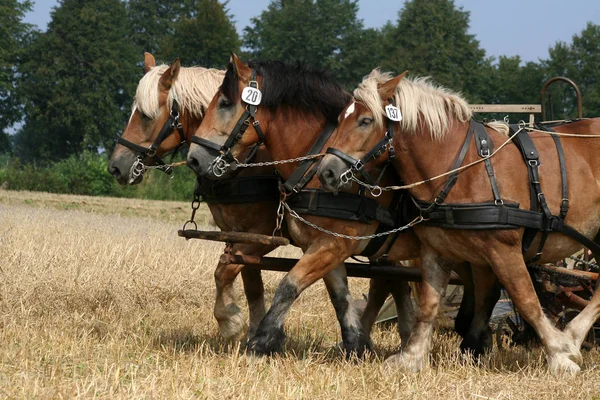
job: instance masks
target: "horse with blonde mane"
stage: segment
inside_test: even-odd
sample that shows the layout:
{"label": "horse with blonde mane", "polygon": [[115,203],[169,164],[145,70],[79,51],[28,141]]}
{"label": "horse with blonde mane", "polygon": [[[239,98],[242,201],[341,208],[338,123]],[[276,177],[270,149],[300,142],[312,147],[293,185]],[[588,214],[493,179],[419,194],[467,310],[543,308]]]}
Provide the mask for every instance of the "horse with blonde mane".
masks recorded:
{"label": "horse with blonde mane", "polygon": [[[338,114],[350,98],[338,84],[322,71],[275,62],[252,62],[246,65],[233,55],[223,82],[207,110],[203,122],[196,133],[188,154],[188,164],[200,176],[218,178],[222,172],[223,154],[229,154],[234,165],[240,154],[262,139],[271,158],[275,160],[292,159],[306,155],[314,143],[320,143],[328,125],[336,123]],[[361,253],[375,238],[361,236],[374,234],[380,224],[375,219],[367,223],[308,213],[305,209],[304,219],[336,234],[331,235],[299,221],[289,211],[285,216],[293,242],[304,250],[304,255],[279,284],[271,307],[257,330],[257,335],[249,340],[249,348],[259,354],[269,354],[282,348],[284,323],[287,312],[301,293],[314,282],[339,266],[350,256]],[[351,321],[348,337],[353,339],[344,340],[345,349],[360,353],[367,344],[371,321],[363,315],[363,331],[350,301],[339,301],[336,311],[340,320]],[[373,256],[375,260],[386,253],[389,262],[413,259],[419,254],[419,243],[411,231],[407,230],[397,239],[392,234]],[[291,190],[283,194],[284,198],[312,198],[320,183],[312,178],[305,187],[310,191]],[[275,167],[284,181],[290,182],[302,164],[292,163],[278,163]],[[370,295],[367,310],[378,309],[385,298]],[[232,144],[220,152],[204,147],[205,143]],[[260,88],[262,99],[257,106],[246,96],[255,92]],[[406,296],[408,289],[405,282],[396,282],[400,298]],[[393,201],[391,194],[385,194],[376,201],[387,206]],[[484,339],[486,327],[480,324],[477,339]],[[248,128],[242,135],[238,135],[238,127],[244,121]],[[404,344],[409,336],[405,320],[405,327],[401,332]],[[471,324],[470,314],[462,323]],[[383,179],[388,180],[391,174],[385,173]],[[341,210],[342,195],[337,199]],[[362,237],[354,240],[345,235]],[[486,308],[478,301],[479,309]],[[480,345],[474,351],[481,352]],[[403,300],[401,307],[406,310]],[[469,284],[470,277],[464,281]]]}
{"label": "horse with blonde mane", "polygon": [[[325,189],[337,191],[352,174],[348,160],[361,158],[380,142],[385,147],[380,157],[371,157],[369,162],[374,165],[383,163],[391,146],[396,151],[393,165],[414,200],[413,214],[427,220],[412,227],[420,240],[425,286],[430,289],[421,299],[417,323],[407,346],[388,360],[417,371],[427,363],[433,322],[437,313],[441,290],[448,277],[448,264],[463,261],[471,263],[474,272],[491,268],[509,294],[519,312],[538,334],[546,350],[550,371],[577,373],[581,360],[580,347],[587,333],[600,314],[600,293],[596,291],[587,307],[561,331],[554,327],[542,310],[526,265],[526,261],[545,263],[559,260],[578,251],[585,242],[598,260],[597,244],[600,225],[600,189],[597,184],[600,174],[600,140],[594,139],[592,133],[600,134],[600,119],[587,119],[552,126],[555,131],[564,133],[559,140],[546,133],[529,133],[534,146],[523,145],[531,150],[521,152],[505,135],[489,127],[482,127],[472,120],[470,108],[460,95],[421,78],[409,79],[374,70],[354,92],[354,100],[340,115],[340,123],[334,137],[333,150],[323,159],[318,174]],[[485,211],[473,214],[474,205]],[[530,240],[526,229],[535,229]],[[392,132],[386,127],[393,117]],[[344,153],[349,158],[345,160],[336,155]],[[462,170],[447,174],[462,165]],[[513,136],[517,137],[524,132],[518,130]],[[534,210],[524,210],[531,203]],[[538,179],[536,167],[541,164]],[[564,135],[569,133],[581,136],[575,137]]]}
{"label": "horse with blonde mane", "polygon": [[[142,181],[144,173],[134,174],[136,163],[149,166],[184,143],[190,143],[190,139],[204,117],[205,111],[223,78],[224,71],[194,67],[181,67],[179,60],[167,65],[156,66],[155,57],[145,52],[145,74],[139,82],[129,121],[111,156],[108,170],[122,184],[135,184]],[[215,189],[204,195],[216,224],[221,230],[256,233],[269,235],[274,231],[278,194],[275,188],[265,187],[266,178],[273,177],[273,169],[264,167],[242,171],[235,177],[242,179],[258,178],[255,183],[267,192],[250,194],[238,193],[235,197],[225,190],[228,182],[235,183],[235,179],[228,179],[223,182],[203,180],[203,185]],[[218,322],[220,333],[225,339],[232,339],[242,336],[245,324],[244,318],[237,304],[233,286],[234,280],[241,271],[250,314],[247,338],[252,337],[265,313],[264,291],[260,269],[246,268],[240,264],[230,264],[219,262],[215,271],[216,295],[214,315]],[[365,326],[371,327],[383,302],[389,293],[386,282],[373,280],[370,291],[371,303],[363,317]],[[332,299],[349,299],[345,270],[336,269],[323,278]],[[231,250],[232,254],[262,256],[272,250],[271,246],[243,244],[234,244]],[[269,160],[261,147],[257,152],[255,161],[260,162]],[[215,192],[228,197],[215,196]],[[273,191],[276,199],[271,199]],[[341,300],[334,300],[337,305]],[[342,322],[342,330],[346,329]]]}
{"label": "horse with blonde mane", "polygon": [[[186,143],[201,123],[205,110],[223,78],[224,71],[199,67],[181,67],[178,59],[170,65],[156,65],[154,57],[145,52],[145,74],[138,84],[130,118],[121,138],[113,151],[108,168],[110,173],[122,184],[135,184],[142,181],[144,173],[133,174],[134,164],[140,160],[146,165],[153,165],[161,157]],[[241,336],[246,325],[244,316],[237,305],[233,284],[236,277],[241,272],[250,315],[248,337],[252,335],[265,313],[264,290],[260,270],[244,267],[239,264],[228,264],[219,262],[215,271],[216,295],[214,315],[218,322],[220,333],[225,339],[234,339]],[[222,199],[208,198],[208,207],[218,227],[226,231],[245,231],[270,235],[275,226],[274,221],[277,204],[276,199],[248,204],[228,203]],[[272,250],[270,246],[235,244],[232,249],[233,254],[262,256]],[[272,170],[264,169],[245,171],[239,177],[272,175]],[[264,160],[264,151],[260,150],[257,155],[259,160]],[[171,119],[175,113],[177,117],[178,129]]]}

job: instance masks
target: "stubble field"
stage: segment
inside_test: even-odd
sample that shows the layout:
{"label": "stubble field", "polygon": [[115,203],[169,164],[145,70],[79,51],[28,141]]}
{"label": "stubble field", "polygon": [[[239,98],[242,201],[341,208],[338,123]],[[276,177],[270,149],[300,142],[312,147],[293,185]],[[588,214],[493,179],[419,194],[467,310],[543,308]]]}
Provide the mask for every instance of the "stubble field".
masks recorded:
{"label": "stubble field", "polygon": [[[186,241],[175,234],[189,215],[189,204],[181,203],[0,191],[0,398],[173,398],[264,399],[301,398],[309,399],[466,398],[481,399],[596,398],[600,397],[599,350],[584,351],[583,372],[576,377],[557,378],[547,373],[544,354],[538,349],[496,349],[477,364],[464,358],[458,350],[458,338],[447,330],[439,330],[435,337],[431,366],[418,374],[405,373],[385,366],[383,359],[394,352],[399,343],[394,328],[386,325],[374,328],[375,355],[366,361],[347,360],[334,348],[341,335],[324,287],[320,282],[302,294],[290,313],[286,327],[288,339],[285,353],[271,358],[248,358],[239,343],[228,344],[220,338],[212,312],[214,297],[213,271],[223,245],[201,241]],[[271,300],[281,273],[264,273],[267,301]],[[350,279],[351,288],[356,299],[367,291],[367,280]],[[279,249],[275,255],[292,257],[300,255],[296,248]],[[205,208],[200,220],[210,223]],[[246,311],[244,299],[240,297],[239,305]]]}

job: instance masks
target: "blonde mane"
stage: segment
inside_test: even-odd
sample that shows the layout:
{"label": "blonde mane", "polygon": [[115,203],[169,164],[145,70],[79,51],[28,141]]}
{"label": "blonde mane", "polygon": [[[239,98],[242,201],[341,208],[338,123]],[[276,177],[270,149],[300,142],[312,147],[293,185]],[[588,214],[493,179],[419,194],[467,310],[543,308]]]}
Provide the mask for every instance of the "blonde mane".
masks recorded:
{"label": "blonde mane", "polygon": [[[224,77],[225,71],[214,69],[208,69],[201,67],[181,67],[177,78],[172,86],[167,99],[167,106],[171,109],[174,99],[177,99],[181,111],[189,112],[193,116],[200,119],[208,106],[214,95],[217,91]],[[158,92],[159,79],[169,66],[166,65],[160,65],[152,68],[146,73],[140,81],[137,88],[133,106],[138,108],[142,113],[151,118],[157,117],[159,113]]]}
{"label": "blonde mane", "polygon": [[[428,77],[419,77],[415,78],[403,78],[397,86],[394,97],[394,104],[399,107],[402,114],[401,129],[405,132],[415,134],[419,127],[427,127],[433,139],[440,139],[451,129],[454,118],[460,122],[466,122],[471,118],[472,112],[467,102],[457,93],[445,88],[433,84]],[[379,126],[383,125],[384,110],[381,106],[381,100],[377,90],[379,84],[384,83],[393,78],[393,74],[375,69],[362,81],[354,92],[355,99],[362,102],[374,115],[375,123]]]}

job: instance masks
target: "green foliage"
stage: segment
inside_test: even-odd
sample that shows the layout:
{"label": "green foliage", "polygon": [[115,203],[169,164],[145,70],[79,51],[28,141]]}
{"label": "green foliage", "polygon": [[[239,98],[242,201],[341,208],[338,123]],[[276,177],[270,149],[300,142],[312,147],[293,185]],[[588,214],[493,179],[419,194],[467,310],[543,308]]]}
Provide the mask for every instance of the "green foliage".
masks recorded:
{"label": "green foliage", "polygon": [[132,36],[133,42],[140,53],[144,51],[151,52],[156,58],[170,62],[178,56],[186,65],[194,65],[224,67],[231,51],[239,51],[240,39],[226,7],[227,2],[222,3],[216,0],[189,0],[181,2],[167,2],[156,0],[128,0],[128,12],[133,32]]}
{"label": "green foliage", "polygon": [[0,160],[0,187],[11,190],[25,190],[100,196],[131,197],[139,197],[160,200],[190,200],[194,189],[195,177],[192,171],[184,167],[177,168],[171,177],[157,171],[148,172],[141,184],[133,186],[120,186],[107,171],[107,156],[91,152],[84,152],[79,155],[73,155],[68,158],[46,166],[40,166],[34,163],[22,164],[19,159],[3,156]]}
{"label": "green foliage", "polygon": [[196,0],[191,3],[189,12],[173,23],[174,35],[165,35],[160,44],[160,55],[169,60],[180,57],[186,64],[225,68],[231,51],[239,52],[240,40],[230,15],[223,4],[216,0]]}
{"label": "green foliage", "polygon": [[258,59],[277,59],[287,62],[302,61],[309,65],[330,68],[349,89],[357,84],[361,77],[366,73],[365,68],[356,68],[353,62],[366,59],[361,49],[363,36],[370,39],[369,35],[374,35],[373,31],[363,32],[362,21],[357,18],[358,5],[356,1],[346,0],[275,0],[270,3],[267,10],[262,12],[260,16],[252,19],[253,26],[245,28],[244,46],[248,48],[251,56]]}
{"label": "green foliage", "polygon": [[[555,46],[549,49],[550,59],[543,61],[542,65],[546,68],[548,77],[557,76],[564,76],[573,80],[581,90],[583,102],[583,116],[600,116],[600,58],[600,26],[589,22],[580,35],[574,35],[572,43],[557,42]],[[565,84],[554,84],[549,88],[549,93],[552,97],[552,102],[554,113],[554,118],[572,118],[577,115],[574,91]]]}
{"label": "green foliage", "polygon": [[16,151],[25,162],[44,162],[62,159],[85,150],[93,151],[111,146],[116,134],[123,128],[138,72],[136,65],[137,58],[133,45],[126,39],[129,34],[129,27],[124,4],[119,0],[63,0],[53,13],[47,32],[38,35],[28,48],[19,69],[21,75],[18,84],[19,93],[25,101],[25,123],[16,138]]}
{"label": "green foliage", "polygon": [[380,64],[383,69],[398,72],[408,69],[412,75],[431,76],[442,85],[462,92],[473,102],[477,102],[484,89],[482,79],[485,71],[489,71],[490,60],[485,58],[485,53],[473,35],[467,33],[469,26],[469,12],[456,7],[453,0],[411,0],[404,3],[404,9],[399,12],[399,18],[396,27],[387,26],[383,31],[383,52]]}
{"label": "green foliage", "polygon": [[32,6],[29,0],[19,2],[18,0],[0,0],[0,7],[0,153],[10,152],[10,142],[5,129],[21,119],[21,105],[15,94],[16,71],[22,54],[34,31],[31,25],[21,22],[25,14]]}

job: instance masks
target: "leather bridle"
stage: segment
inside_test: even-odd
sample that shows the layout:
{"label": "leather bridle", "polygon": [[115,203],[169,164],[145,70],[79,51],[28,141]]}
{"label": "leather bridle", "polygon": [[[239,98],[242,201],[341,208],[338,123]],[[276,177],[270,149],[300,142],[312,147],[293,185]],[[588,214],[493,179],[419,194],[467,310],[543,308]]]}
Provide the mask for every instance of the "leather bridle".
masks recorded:
{"label": "leather bridle", "polygon": [[[392,143],[394,136],[394,121],[386,116],[387,131],[383,138],[370,150],[361,158],[357,159],[335,148],[328,148],[325,153],[335,155],[350,167],[340,177],[342,184],[348,184],[355,172],[361,174],[369,185],[375,185],[382,175],[377,180],[373,179],[370,175],[364,168],[369,161],[377,159],[387,150],[388,154],[387,165],[395,159],[395,151]],[[393,98],[388,99],[390,105],[393,105]]]}
{"label": "leather bridle", "polygon": [[[251,123],[255,129],[258,137],[258,142],[254,144],[245,162],[253,159],[259,146],[264,142],[265,136],[258,120],[256,120],[256,115],[258,104],[253,104],[247,103],[244,113],[240,117],[224,144],[220,145],[212,141],[195,136],[192,137],[191,142],[216,151],[220,154],[212,163],[211,170],[215,176],[219,177],[223,175],[232,163],[237,163],[237,161],[230,151],[238,141],[241,140],[246,130]],[[252,69],[249,87],[259,90],[256,78],[256,71]],[[244,102],[243,97],[240,101]]]}
{"label": "leather bridle", "polygon": [[[121,137],[117,138],[117,143],[122,145],[137,153],[138,164],[146,163],[150,160],[154,160],[155,163],[159,165],[166,165],[166,163],[161,158],[156,155],[157,151],[160,146],[173,132],[178,131],[180,142],[173,152],[176,153],[186,142],[185,136],[183,131],[183,127],[180,121],[179,108],[177,101],[173,99],[173,102],[169,117],[161,129],[153,143],[148,147],[140,146]],[[167,165],[163,170],[166,174],[170,174],[173,171],[171,167]]]}

